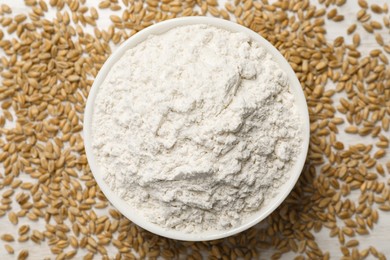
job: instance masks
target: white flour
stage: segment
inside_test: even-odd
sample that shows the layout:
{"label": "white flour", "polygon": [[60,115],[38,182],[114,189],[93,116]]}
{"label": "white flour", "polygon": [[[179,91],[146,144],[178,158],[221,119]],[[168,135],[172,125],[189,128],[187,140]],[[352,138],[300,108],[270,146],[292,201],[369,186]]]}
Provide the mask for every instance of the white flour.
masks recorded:
{"label": "white flour", "polygon": [[135,207],[151,221],[163,227],[192,232],[201,232],[234,227],[261,207],[267,194],[275,193],[292,165],[301,148],[301,131],[300,118],[293,103],[294,99],[289,89],[287,76],[265,50],[244,34],[233,33],[210,26],[200,25],[179,27],[159,36],[154,36],[127,52],[112,68],[97,95],[93,117],[93,149],[105,180],[114,191]]}

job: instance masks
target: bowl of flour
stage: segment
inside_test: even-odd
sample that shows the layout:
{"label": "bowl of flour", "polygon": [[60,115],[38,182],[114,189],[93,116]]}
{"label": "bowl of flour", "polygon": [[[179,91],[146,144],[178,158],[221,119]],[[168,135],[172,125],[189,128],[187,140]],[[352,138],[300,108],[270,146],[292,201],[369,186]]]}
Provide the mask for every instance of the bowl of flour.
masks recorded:
{"label": "bowl of flour", "polygon": [[299,177],[305,161],[309,140],[309,120],[305,98],[299,82],[289,64],[272,45],[256,33],[237,24],[220,19],[201,17],[175,19],[159,23],[141,31],[122,44],[105,63],[94,82],[87,101],[84,123],[85,148],[91,170],[99,186],[110,202],[125,216],[136,224],[153,233],[170,238],[191,241],[204,241],[230,236],[249,228],[263,220],[278,207],[291,191]]}

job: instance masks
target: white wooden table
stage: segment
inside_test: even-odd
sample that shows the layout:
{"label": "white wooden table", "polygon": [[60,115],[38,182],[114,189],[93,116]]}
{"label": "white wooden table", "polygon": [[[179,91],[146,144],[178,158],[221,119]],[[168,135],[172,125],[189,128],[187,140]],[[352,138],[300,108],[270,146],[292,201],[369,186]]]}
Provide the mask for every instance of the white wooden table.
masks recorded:
{"label": "white wooden table", "polygon": [[[390,259],[390,212],[380,212],[380,216],[379,221],[369,235],[355,237],[360,241],[360,249],[366,248],[371,245],[375,247]],[[345,20],[341,22],[337,23],[326,20],[327,40],[332,41],[339,36],[344,36],[347,42],[352,42],[351,36],[347,36],[346,31],[349,26],[356,21],[356,12],[360,9],[357,4],[357,0],[349,0],[344,6],[338,7],[339,13],[345,15]],[[41,246],[30,241],[23,243],[12,242],[12,245],[17,253],[22,249],[28,249],[30,254],[29,259],[42,259],[49,256],[51,260],[55,258],[44,241]],[[339,259],[342,255],[339,249],[340,245],[337,238],[329,238],[329,229],[323,228],[322,231],[316,234],[316,240],[323,251],[329,251],[332,259]],[[373,35],[366,33],[361,27],[356,31],[360,33],[362,41],[359,49],[364,56],[371,50],[379,47],[375,40]],[[13,15],[23,13],[27,14],[31,9],[26,8],[23,0],[0,0],[0,3],[5,3],[13,8]],[[1,233],[9,233],[14,234],[17,238],[17,231],[14,226],[9,223],[7,217],[0,218],[0,229]],[[100,17],[98,21],[98,26],[103,29],[112,22],[108,19],[112,11],[106,10],[99,10]],[[358,141],[368,143],[372,141],[368,138],[362,138],[357,135],[358,140],[349,135],[344,136],[341,132],[343,142],[352,144]],[[17,254],[10,256],[4,249],[4,242],[0,241],[0,260],[5,259],[16,259]],[[390,43],[390,30],[382,30],[382,35],[386,42]],[[42,220],[34,224],[34,228],[44,230],[44,224]],[[386,2],[390,5],[390,0],[373,0],[372,3],[382,4]],[[271,252],[262,252],[262,259],[270,258]],[[92,6],[96,6],[101,1],[93,0],[87,2]],[[287,259],[292,259],[293,254],[287,254],[282,258]],[[49,12],[45,17],[54,17],[55,12]],[[21,219],[19,226],[25,222],[31,225],[31,222]],[[353,193],[350,199],[356,199]],[[317,0],[310,0],[316,3],[319,5]],[[390,158],[384,158],[383,161],[390,160]],[[81,259],[80,254],[75,259]],[[225,1],[221,1],[222,6]]]}

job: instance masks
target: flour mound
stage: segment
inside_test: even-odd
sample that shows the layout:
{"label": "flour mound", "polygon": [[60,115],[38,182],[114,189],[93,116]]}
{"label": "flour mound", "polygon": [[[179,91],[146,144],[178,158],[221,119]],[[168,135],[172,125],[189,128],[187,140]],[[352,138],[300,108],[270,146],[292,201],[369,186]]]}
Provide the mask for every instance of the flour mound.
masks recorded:
{"label": "flour mound", "polygon": [[158,36],[153,36],[127,52],[111,69],[97,95],[93,117],[93,150],[106,182],[114,191],[152,222],[166,228],[198,233],[207,231],[228,229],[236,226],[260,209],[269,194],[274,194],[286,179],[301,149],[302,136],[301,121],[294,103],[294,98],[289,88],[287,76],[264,48],[243,33],[233,33],[207,25],[193,25],[176,28]]}

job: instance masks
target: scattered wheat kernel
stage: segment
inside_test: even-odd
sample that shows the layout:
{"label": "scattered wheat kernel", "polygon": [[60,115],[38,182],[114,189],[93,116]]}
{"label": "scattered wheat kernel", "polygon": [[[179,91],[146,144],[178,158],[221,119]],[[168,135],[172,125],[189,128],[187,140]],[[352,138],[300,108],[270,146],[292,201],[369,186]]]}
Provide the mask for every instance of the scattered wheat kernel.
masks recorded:
{"label": "scattered wheat kernel", "polygon": [[347,32],[349,34],[351,34],[356,30],[357,26],[356,24],[352,24],[352,25],[348,27]]}
{"label": "scattered wheat kernel", "polygon": [[11,211],[8,215],[8,218],[11,223],[15,225],[19,224],[18,223],[18,218],[16,214],[16,213]]}
{"label": "scattered wheat kernel", "polygon": [[20,252],[17,259],[19,260],[23,260],[28,258],[29,254],[30,253],[26,250],[24,250],[20,251]]}
{"label": "scattered wheat kernel", "polygon": [[358,3],[361,8],[366,8],[364,9],[368,8],[368,4],[366,0],[358,0]]}
{"label": "scattered wheat kernel", "polygon": [[3,234],[1,237],[2,240],[6,242],[12,242],[14,241],[14,237],[10,234]]}
{"label": "scattered wheat kernel", "polygon": [[6,250],[9,254],[14,254],[14,250],[13,247],[7,244],[4,245],[4,246]]}
{"label": "scattered wheat kernel", "polygon": [[370,6],[372,11],[375,13],[381,14],[383,11],[383,9],[381,8],[382,7],[376,4],[373,4]]}

